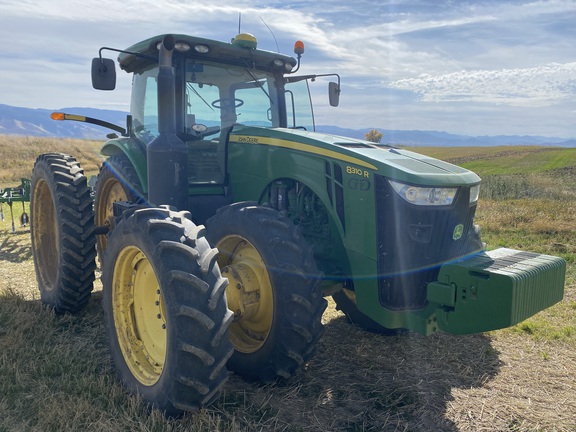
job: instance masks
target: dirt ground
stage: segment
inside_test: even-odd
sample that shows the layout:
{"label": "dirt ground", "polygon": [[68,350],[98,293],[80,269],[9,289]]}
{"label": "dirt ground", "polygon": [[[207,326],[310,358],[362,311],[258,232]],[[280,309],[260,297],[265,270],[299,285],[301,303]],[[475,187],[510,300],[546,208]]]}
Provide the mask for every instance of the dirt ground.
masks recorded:
{"label": "dirt ground", "polygon": [[[416,335],[384,336],[365,332],[350,325],[331,300],[324,317],[326,331],[318,346],[318,353],[305,369],[286,382],[269,385],[248,382],[232,374],[220,400],[212,409],[215,416],[242,418],[248,405],[270,413],[270,418],[260,421],[263,430],[343,431],[576,431],[576,352],[573,339],[541,340],[524,332],[502,331],[467,336],[437,335],[426,337]],[[15,290],[31,300],[38,299],[29,239],[29,229],[23,228],[16,235],[0,230],[0,291]],[[576,305],[575,286],[567,287],[565,302]],[[99,301],[98,292],[92,301]]]}

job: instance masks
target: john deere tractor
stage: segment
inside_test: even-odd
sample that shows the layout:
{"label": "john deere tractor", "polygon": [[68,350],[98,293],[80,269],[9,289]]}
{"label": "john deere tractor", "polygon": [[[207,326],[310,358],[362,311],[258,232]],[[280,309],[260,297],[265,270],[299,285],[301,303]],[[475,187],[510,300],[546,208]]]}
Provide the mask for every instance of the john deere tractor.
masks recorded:
{"label": "john deere tractor", "polygon": [[[72,156],[55,153],[40,155],[34,166],[31,189],[31,229],[33,254],[42,301],[61,313],[80,311],[89,301],[98,260],[102,271],[103,303],[112,359],[127,389],[170,415],[199,408],[216,399],[230,371],[265,381],[289,377],[311,359],[323,330],[321,319],[329,294],[354,324],[375,332],[412,331],[427,335],[438,331],[460,334],[480,332],[511,326],[559,301],[563,297],[565,262],[560,258],[507,249],[486,252],[474,219],[481,179],[471,171],[399,148],[315,132],[309,85],[323,81],[327,75],[296,75],[305,46],[295,43],[296,58],[258,49],[255,37],[241,33],[228,43],[184,35],[163,35],[144,40],[125,50],[101,48],[118,52],[119,68],[133,75],[131,108],[125,128],[76,114],[54,113],[52,118],[100,124],[113,130],[101,150],[104,160],[96,182],[94,201],[82,168]],[[95,89],[114,90],[117,63],[100,55],[92,62],[92,78]],[[330,105],[338,105],[341,78],[337,74],[328,85]]]}

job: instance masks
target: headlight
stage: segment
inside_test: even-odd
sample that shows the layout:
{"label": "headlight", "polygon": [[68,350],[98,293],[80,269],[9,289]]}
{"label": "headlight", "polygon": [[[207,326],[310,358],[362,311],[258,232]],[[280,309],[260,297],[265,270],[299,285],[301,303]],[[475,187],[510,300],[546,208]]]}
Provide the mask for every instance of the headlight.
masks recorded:
{"label": "headlight", "polygon": [[480,189],[480,184],[478,184],[476,185],[471,187],[470,190],[470,204],[474,203],[474,202],[478,201]]}
{"label": "headlight", "polygon": [[442,206],[452,204],[457,192],[458,188],[440,188],[434,187],[416,186],[390,180],[389,182],[394,190],[406,201],[412,204],[424,206]]}

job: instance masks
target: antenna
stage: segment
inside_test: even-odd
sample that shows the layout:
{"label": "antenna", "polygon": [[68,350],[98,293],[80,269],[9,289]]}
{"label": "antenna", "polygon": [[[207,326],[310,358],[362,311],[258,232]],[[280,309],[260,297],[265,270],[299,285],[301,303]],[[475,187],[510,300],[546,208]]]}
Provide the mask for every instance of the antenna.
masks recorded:
{"label": "antenna", "polygon": [[270,28],[261,16],[260,17],[260,18],[264,24],[270,32],[276,44],[277,50],[277,52],[280,52],[277,40],[274,34]]}
{"label": "antenna", "polygon": [[242,33],[241,32],[241,12],[239,12],[238,23],[238,34]]}

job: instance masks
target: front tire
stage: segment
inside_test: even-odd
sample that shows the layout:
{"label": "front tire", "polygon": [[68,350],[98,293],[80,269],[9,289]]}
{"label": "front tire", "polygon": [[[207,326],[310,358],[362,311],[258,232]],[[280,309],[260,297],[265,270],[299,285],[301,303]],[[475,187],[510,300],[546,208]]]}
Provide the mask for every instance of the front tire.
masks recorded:
{"label": "front tire", "polygon": [[104,254],[102,281],[104,290],[103,305],[112,359],[123,382],[130,392],[141,395],[146,402],[170,415],[178,415],[184,411],[194,411],[216,399],[228,376],[226,364],[233,350],[229,340],[228,329],[233,316],[227,307],[225,296],[227,281],[221,276],[216,260],[217,251],[211,248],[203,235],[203,228],[190,221],[188,212],[174,212],[166,208],[145,208],[124,216],[108,237],[108,245]]}
{"label": "front tire", "polygon": [[320,291],[321,276],[316,267],[311,249],[307,244],[298,228],[291,221],[276,210],[247,203],[237,203],[220,209],[217,214],[207,221],[208,240],[220,251],[218,261],[224,276],[231,280],[226,292],[229,307],[235,314],[235,319],[230,328],[230,337],[235,349],[227,367],[249,378],[256,378],[268,382],[280,377],[287,378],[312,357],[315,352],[317,342],[323,332],[321,318],[327,304]]}
{"label": "front tire", "polygon": [[94,217],[89,187],[80,164],[73,157],[63,154],[51,153],[38,156],[34,166],[31,181],[31,240],[35,269],[42,302],[50,306],[58,313],[77,312],[84,308],[89,301],[93,287],[96,254],[94,228]]}
{"label": "front tire", "polygon": [[382,326],[370,318],[358,309],[354,292],[346,288],[342,288],[341,290],[333,294],[332,297],[336,304],[336,309],[342,311],[346,316],[349,322],[353,325],[361,328],[364,330],[371,332],[390,336],[405,333],[406,329],[390,329]]}

